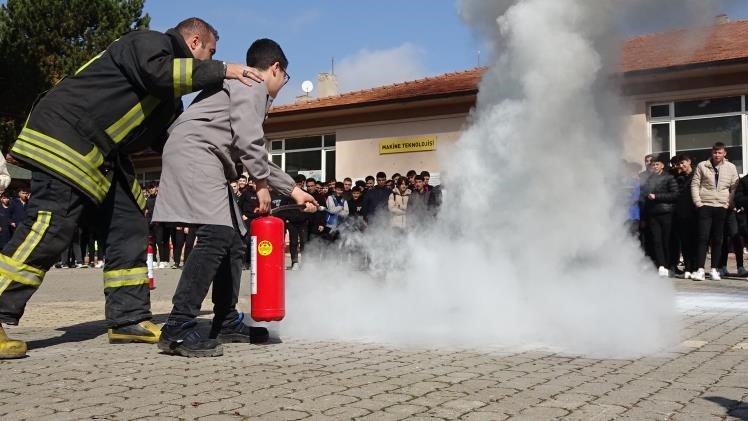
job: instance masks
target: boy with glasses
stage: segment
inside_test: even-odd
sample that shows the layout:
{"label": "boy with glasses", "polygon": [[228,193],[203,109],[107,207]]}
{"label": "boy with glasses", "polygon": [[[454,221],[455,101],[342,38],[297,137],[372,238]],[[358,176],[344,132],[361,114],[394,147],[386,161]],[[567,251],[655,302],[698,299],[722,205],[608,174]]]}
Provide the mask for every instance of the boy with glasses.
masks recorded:
{"label": "boy with glasses", "polygon": [[[268,159],[262,125],[272,100],[289,79],[286,70],[288,62],[280,46],[272,40],[263,39],[253,42],[247,53],[247,62],[258,70],[264,81],[249,88],[234,81],[225,82],[220,89],[204,90],[181,117],[176,120],[170,129],[170,136],[165,147],[160,193],[153,221],[185,223],[195,225],[196,243],[186,263],[173,298],[173,308],[162,330],[158,346],[165,353],[193,357],[216,356],[223,354],[222,343],[233,342],[261,343],[269,340],[266,328],[248,326],[245,322],[245,315],[237,310],[243,255],[245,227],[229,186],[230,181],[238,177],[236,165],[241,163],[255,181],[259,214],[268,214],[270,207],[270,187],[282,194],[291,196],[296,203],[305,204],[308,211],[316,211],[317,204],[313,197],[296,186],[294,180]],[[195,319],[212,282],[214,316],[208,337],[198,329]],[[192,200],[196,196],[202,200]]]}

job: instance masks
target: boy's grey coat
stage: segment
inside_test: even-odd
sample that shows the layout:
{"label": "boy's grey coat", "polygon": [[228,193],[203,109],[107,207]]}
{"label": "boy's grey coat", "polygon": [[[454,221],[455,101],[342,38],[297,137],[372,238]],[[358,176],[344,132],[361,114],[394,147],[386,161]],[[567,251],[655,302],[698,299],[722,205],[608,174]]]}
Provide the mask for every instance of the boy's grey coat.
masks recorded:
{"label": "boy's grey coat", "polygon": [[228,182],[238,177],[234,163],[241,163],[253,179],[267,179],[269,185],[282,194],[289,195],[295,184],[292,178],[269,160],[262,125],[271,102],[266,85],[261,82],[249,87],[236,80],[224,81],[222,89],[201,93],[190,106],[170,127],[168,140],[163,151],[163,166],[153,218],[153,222],[168,222],[233,226],[230,210],[231,203],[238,217],[238,207],[229,199]]}

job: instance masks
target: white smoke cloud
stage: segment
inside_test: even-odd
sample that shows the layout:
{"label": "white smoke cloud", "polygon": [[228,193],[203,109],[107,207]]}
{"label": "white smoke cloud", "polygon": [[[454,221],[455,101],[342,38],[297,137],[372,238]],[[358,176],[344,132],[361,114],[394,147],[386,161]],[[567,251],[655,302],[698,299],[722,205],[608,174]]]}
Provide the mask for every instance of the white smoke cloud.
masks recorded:
{"label": "white smoke cloud", "polygon": [[610,77],[616,62],[621,18],[634,15],[637,1],[603,0],[459,1],[465,20],[495,43],[495,57],[480,86],[478,104],[456,148],[443,157],[449,176],[448,205],[430,229],[404,237],[369,233],[363,240],[374,267],[368,272],[355,271],[337,260],[337,248],[321,261],[305,255],[302,272],[289,276],[287,320],[283,324],[284,332],[310,338],[359,339],[439,345],[522,347],[529,345],[594,356],[634,356],[653,352],[676,342],[678,333],[677,312],[671,283],[658,277],[624,227],[626,205],[622,203],[623,183],[616,171],[621,161],[621,135],[618,121],[624,114]]}
{"label": "white smoke cloud", "polygon": [[398,82],[417,79],[427,75],[427,70],[424,62],[425,50],[411,43],[405,43],[397,47],[387,49],[375,50],[363,49],[351,56],[346,57],[336,62],[335,71],[338,81],[338,92],[345,92],[370,88]]}

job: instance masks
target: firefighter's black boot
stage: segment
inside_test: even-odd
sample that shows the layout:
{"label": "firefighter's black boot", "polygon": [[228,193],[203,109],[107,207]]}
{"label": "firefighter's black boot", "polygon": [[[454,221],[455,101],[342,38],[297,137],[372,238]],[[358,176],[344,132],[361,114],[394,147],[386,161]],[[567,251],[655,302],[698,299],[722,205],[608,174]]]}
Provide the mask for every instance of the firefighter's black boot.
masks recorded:
{"label": "firefighter's black boot", "polygon": [[8,337],[3,328],[0,324],[0,359],[10,359],[21,358],[26,356],[27,346],[25,342],[18,340],[13,340]]}
{"label": "firefighter's black boot", "polygon": [[215,339],[206,338],[201,335],[197,327],[197,322],[193,320],[180,325],[171,325],[167,322],[162,329],[160,339],[158,342],[158,348],[167,354],[178,355],[188,357],[214,357],[223,355],[223,348],[220,342]]}
{"label": "firefighter's black boot", "polygon": [[147,320],[135,324],[123,326],[115,327],[108,330],[109,343],[129,343],[133,342],[150,343],[157,343],[161,332],[158,326]]}
{"label": "firefighter's black boot", "polygon": [[229,321],[223,321],[220,327],[213,325],[210,336],[217,339],[221,343],[249,343],[258,344],[267,342],[269,339],[269,334],[267,329],[263,327],[259,327],[249,326],[244,323],[245,314],[240,312],[236,319]]}

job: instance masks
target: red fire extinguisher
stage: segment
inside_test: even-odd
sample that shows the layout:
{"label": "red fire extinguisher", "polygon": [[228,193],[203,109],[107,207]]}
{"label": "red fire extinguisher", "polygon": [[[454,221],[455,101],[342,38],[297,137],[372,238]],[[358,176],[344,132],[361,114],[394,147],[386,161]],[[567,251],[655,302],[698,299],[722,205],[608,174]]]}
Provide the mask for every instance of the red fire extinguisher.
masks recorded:
{"label": "red fire extinguisher", "polygon": [[270,216],[253,219],[250,225],[251,245],[251,317],[256,321],[278,321],[283,319],[285,314],[285,234],[284,221],[279,218]]}

